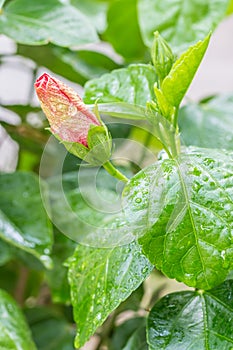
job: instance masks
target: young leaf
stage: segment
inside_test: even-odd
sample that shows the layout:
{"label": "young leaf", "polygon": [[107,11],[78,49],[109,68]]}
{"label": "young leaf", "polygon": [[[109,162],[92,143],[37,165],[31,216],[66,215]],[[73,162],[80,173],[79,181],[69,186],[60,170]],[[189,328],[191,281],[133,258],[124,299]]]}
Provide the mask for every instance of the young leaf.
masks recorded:
{"label": "young leaf", "polygon": [[171,45],[175,52],[179,54],[187,49],[191,45],[200,40],[218,25],[226,13],[229,2],[229,0],[202,0],[201,2],[198,0],[187,1],[179,0],[174,1],[170,0],[157,1],[155,0],[138,0],[138,9],[139,23],[143,39],[146,45],[150,47],[153,41],[153,33],[157,30]]}
{"label": "young leaf", "polygon": [[232,349],[233,343],[233,326],[232,322],[233,304],[232,292],[233,284],[233,280],[228,280],[218,287],[207,292],[194,292],[190,291],[186,292],[179,292],[167,295],[157,302],[149,314],[147,326],[147,336],[150,350],[165,349],[173,350],[182,349],[201,349],[205,350],[212,349]]}
{"label": "young leaf", "polygon": [[153,66],[142,64],[133,64],[125,68],[115,70],[108,74],[104,74],[102,77],[88,81],[85,86],[84,98],[84,102],[90,104],[94,103],[98,98],[98,103],[117,102],[124,102],[136,105],[145,106],[148,100],[154,100],[154,93],[153,88],[154,84],[157,80],[156,72]]}
{"label": "young leaf", "polygon": [[161,90],[167,100],[171,106],[178,107],[180,104],[189,86],[190,85],[197,70],[207,49],[210,38],[209,34],[204,40],[197,43],[181,55],[173,65],[167,77],[163,81],[161,86]]}
{"label": "young leaf", "polygon": [[181,139],[183,144],[187,146],[192,145],[207,148],[215,148],[233,150],[233,94],[229,95],[220,95],[213,98],[205,103],[195,104],[197,103],[189,103],[179,110],[179,124],[181,132]]}
{"label": "young leaf", "polygon": [[166,159],[148,167],[137,174],[126,186],[123,193],[125,215],[134,232],[140,237],[139,241],[145,254],[156,267],[169,277],[183,282],[187,285],[204,289],[209,289],[224,280],[232,266],[233,248],[231,231],[233,227],[232,221],[233,201],[233,154],[226,151],[190,148],[176,160]]}
{"label": "young leaf", "polygon": [[1,316],[0,323],[0,348],[10,350],[36,350],[35,345],[32,340],[29,328],[25,321],[24,316],[16,303],[11,296],[4,291],[0,289],[0,312]]}
{"label": "young leaf", "polygon": [[0,15],[0,33],[7,35],[18,43],[30,45],[42,45],[51,42],[60,46],[69,47],[82,44],[90,43],[98,41],[98,37],[94,28],[87,18],[73,6],[56,0],[49,0],[45,1],[41,0],[36,1],[20,0],[15,0],[6,5]]}
{"label": "young leaf", "polygon": [[77,334],[75,344],[77,348],[83,345],[88,339],[103,322],[111,312],[139,286],[152,270],[152,266],[141,252],[137,243],[131,243],[131,244],[110,249],[99,249],[82,246],[78,246],[73,256],[69,262],[69,282],[71,286],[71,297],[74,310],[74,317],[77,324]]}
{"label": "young leaf", "polygon": [[50,267],[51,264],[51,260],[49,256],[53,240],[52,237],[52,229],[44,208],[42,203],[40,190],[43,191],[45,198],[46,189],[43,185],[39,188],[39,180],[37,176],[31,173],[21,172],[17,172],[12,174],[0,174],[0,209],[0,237],[10,244],[26,251],[40,259],[45,266]]}

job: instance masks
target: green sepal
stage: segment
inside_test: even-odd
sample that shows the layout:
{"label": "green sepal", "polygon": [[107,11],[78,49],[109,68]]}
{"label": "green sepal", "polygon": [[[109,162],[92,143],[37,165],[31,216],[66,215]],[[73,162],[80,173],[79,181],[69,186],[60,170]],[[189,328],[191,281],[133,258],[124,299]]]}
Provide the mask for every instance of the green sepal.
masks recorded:
{"label": "green sepal", "polygon": [[91,125],[88,132],[87,143],[88,141],[88,146],[90,150],[90,157],[94,159],[93,160],[98,162],[98,163],[102,164],[106,162],[110,159],[112,146],[112,141],[111,136],[107,128],[103,123],[101,126],[97,126]]}
{"label": "green sepal", "polygon": [[[77,157],[86,161],[87,155],[88,157],[89,150],[88,148],[81,144],[76,142],[73,142],[63,141],[59,139],[62,144],[64,145],[68,152],[76,156]],[[57,137],[56,134],[55,136]]]}

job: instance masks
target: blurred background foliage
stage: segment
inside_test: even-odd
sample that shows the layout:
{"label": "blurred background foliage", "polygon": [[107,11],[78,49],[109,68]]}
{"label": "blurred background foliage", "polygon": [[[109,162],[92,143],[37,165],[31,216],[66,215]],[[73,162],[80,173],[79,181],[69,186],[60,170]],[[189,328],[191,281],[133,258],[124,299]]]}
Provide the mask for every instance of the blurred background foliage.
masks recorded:
{"label": "blurred background foliage", "polygon": [[[51,150],[46,163],[46,169],[41,169],[45,184],[40,187],[38,177],[42,153],[50,135],[45,129],[48,125],[35,97],[33,85],[36,78],[43,71],[50,72],[69,82],[90,104],[93,91],[100,91],[106,103],[114,100],[144,105],[155,81],[150,65],[148,76],[145,64],[151,64],[150,49],[154,31],[158,30],[169,43],[177,55],[215,29],[218,23],[233,13],[233,1],[223,0],[208,1],[136,0],[0,0],[0,117],[1,123],[0,136],[1,170],[0,183],[0,288],[8,292],[23,309],[35,343],[39,350],[65,350],[74,349],[73,341],[75,329],[70,302],[70,287],[67,280],[67,269],[64,265],[65,260],[72,255],[77,244],[63,235],[49,221],[40,196],[41,187],[46,194],[47,179],[56,174],[63,155],[58,142],[54,141],[58,151]],[[117,310],[105,326],[104,339],[97,335],[85,349],[100,349],[99,342],[108,338],[109,349],[137,349],[148,349],[145,340],[145,326],[141,319],[141,310],[150,307],[154,301],[168,292],[184,288],[184,286],[167,279],[155,270],[144,285],[139,287]],[[205,147],[233,149],[233,95],[229,93],[221,96],[212,96],[199,102],[187,100],[180,112],[180,121],[183,143]],[[114,139],[126,139],[115,150],[119,157],[127,152],[131,161],[118,164],[132,175],[152,160],[141,148],[136,149],[130,140],[140,143],[156,154],[161,150],[161,145],[140,122],[129,123],[104,117]],[[0,299],[3,305],[12,304],[16,311],[8,312],[10,317],[20,320],[19,332],[15,337],[19,345],[4,340],[4,334],[0,332],[0,348],[33,350],[32,340],[20,311],[8,295],[2,292]],[[79,159],[67,154],[61,170],[68,175],[63,182],[68,194],[78,187],[73,172],[78,170]],[[15,335],[15,324],[0,322],[0,330],[4,325]],[[116,185],[106,178],[106,185],[115,189]],[[224,69],[219,62],[219,71]],[[88,208],[82,207],[83,212]]]}

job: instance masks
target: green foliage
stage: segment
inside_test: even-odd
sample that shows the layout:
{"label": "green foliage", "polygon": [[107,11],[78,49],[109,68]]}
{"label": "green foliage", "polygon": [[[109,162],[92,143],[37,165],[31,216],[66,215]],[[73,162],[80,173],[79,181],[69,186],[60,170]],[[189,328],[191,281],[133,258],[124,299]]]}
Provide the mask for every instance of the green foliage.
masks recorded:
{"label": "green foliage", "polygon": [[75,331],[72,324],[63,316],[60,314],[59,310],[55,310],[43,307],[35,307],[37,308],[32,308],[25,311],[27,319],[32,331],[32,335],[38,350],[73,350],[74,348],[72,344],[74,339]]}
{"label": "green foliage", "polygon": [[203,37],[207,35],[209,31],[214,29],[225,15],[230,0],[204,0],[200,2],[199,0],[190,1],[176,0],[178,1],[166,0],[161,1],[151,0],[138,0],[138,7],[139,21],[143,39],[147,46],[151,46],[153,39],[153,33],[157,30],[169,42],[176,53],[181,53],[196,42],[203,39]]}
{"label": "green foliage", "polygon": [[55,73],[60,74],[63,72],[63,76],[70,80],[82,85],[88,80],[101,76],[103,74],[108,73],[112,70],[118,68],[118,64],[106,55],[95,51],[81,50],[75,51],[57,46],[52,45],[36,46],[29,47],[25,45],[18,45],[17,53],[33,60],[40,66],[45,66]]}
{"label": "green foliage", "polygon": [[[20,62],[20,70],[31,74],[26,101],[19,101],[18,96],[9,96],[9,102],[1,105],[1,137],[0,148],[13,139],[17,158],[10,168],[1,159],[0,192],[0,348],[10,350],[70,350],[82,346],[94,334],[98,349],[121,350],[188,349],[232,349],[232,330],[232,215],[233,211],[232,94],[211,97],[196,103],[189,102],[178,110],[207,49],[211,32],[225,15],[232,13],[232,1],[226,0],[183,1],[161,0],[0,0],[0,33],[10,37],[16,45],[15,52],[0,55],[1,72]],[[92,111],[97,112],[97,107],[104,124],[108,125],[112,140],[105,126],[90,127],[88,135],[88,148],[77,144],[50,138],[46,117],[35,103],[33,83],[42,70],[51,71],[60,76],[84,87],[84,100]],[[169,278],[175,279],[197,289],[169,294],[158,301],[161,291],[165,294],[186,287]],[[12,296],[23,309],[27,318],[28,326],[21,311]],[[77,104],[77,113],[83,113]],[[17,120],[7,117],[18,115]],[[151,273],[155,266],[158,270]]]}
{"label": "green foliage", "polygon": [[203,41],[199,41],[198,43],[191,47],[179,57],[179,58],[173,65],[168,75],[164,79],[161,86],[161,90],[166,99],[170,104],[171,106],[178,107],[180,104],[201,62],[209,43],[210,38],[209,34]]}
{"label": "green foliage", "polygon": [[69,261],[69,280],[71,287],[71,293],[72,303],[74,307],[74,317],[77,323],[77,327],[76,346],[79,347],[85,343],[98,326],[100,326],[109,314],[139,286],[151,271],[152,266],[145,257],[136,243],[110,249],[101,249],[85,247],[80,245],[77,248],[74,255]]}
{"label": "green foliage", "polygon": [[84,103],[94,103],[98,98],[98,103],[117,102],[125,102],[136,105],[145,106],[146,102],[155,98],[154,97],[153,86],[157,78],[155,70],[152,66],[143,64],[134,64],[124,68],[115,70],[108,74],[106,74],[97,79],[93,79],[86,83],[85,88]]}
{"label": "green foliage", "polygon": [[[0,218],[0,235],[2,239],[11,244],[32,254],[41,260],[45,266],[50,267],[51,265],[51,260],[49,256],[53,240],[51,226],[41,200],[39,181],[38,177],[35,174],[23,172],[17,172],[13,174],[4,174],[0,175],[0,189],[1,193],[0,202],[1,207]],[[41,181],[41,191],[44,191],[45,198],[46,188]]]}
{"label": "green foliage", "polygon": [[72,6],[68,4],[62,4],[62,2],[55,0],[49,0],[45,2],[42,0],[36,2],[32,2],[27,0],[16,0],[11,2],[3,8],[3,12],[0,16],[0,32],[12,38],[18,43],[32,45],[42,45],[51,42],[60,46],[70,47],[76,45],[84,44],[94,42],[98,40],[94,27],[82,13]]}
{"label": "green foliage", "polygon": [[201,102],[198,104],[190,103],[181,108],[179,114],[179,123],[182,135],[182,141],[184,145],[194,145],[209,148],[215,148],[233,150],[233,127],[231,127],[233,118],[233,95],[220,95],[212,98],[206,102]]}
{"label": "green foliage", "polygon": [[1,349],[14,350],[37,350],[32,340],[30,331],[26,323],[23,315],[21,310],[12,297],[11,297],[4,291],[0,289],[0,311],[1,315],[0,326],[0,345]]}
{"label": "green foliage", "polygon": [[233,280],[228,280],[221,285],[207,292],[193,292],[189,291],[179,292],[167,295],[160,300],[152,309],[148,317],[147,330],[148,341],[150,350],[165,349],[169,349],[173,350],[180,349],[231,349],[233,341],[232,335],[233,331],[232,320],[233,302],[232,294]]}
{"label": "green foliage", "polygon": [[232,153],[215,150],[189,148],[175,160],[166,159],[144,169],[135,176],[126,187],[123,194],[125,202],[124,211],[129,223],[134,226],[137,235],[141,236],[140,241],[143,251],[153,264],[170,278],[175,278],[188,285],[203,289],[209,289],[225,279],[232,266],[232,241],[231,237],[232,223],[230,214],[233,208],[232,187]]}
{"label": "green foliage", "polygon": [[129,61],[131,60],[140,59],[144,57],[146,53],[146,48],[142,40],[138,23],[137,18],[137,0],[128,0],[127,2],[124,0],[119,0],[117,1],[113,1],[110,5],[107,18],[108,20],[108,25],[106,30],[104,36],[113,46],[115,50]]}

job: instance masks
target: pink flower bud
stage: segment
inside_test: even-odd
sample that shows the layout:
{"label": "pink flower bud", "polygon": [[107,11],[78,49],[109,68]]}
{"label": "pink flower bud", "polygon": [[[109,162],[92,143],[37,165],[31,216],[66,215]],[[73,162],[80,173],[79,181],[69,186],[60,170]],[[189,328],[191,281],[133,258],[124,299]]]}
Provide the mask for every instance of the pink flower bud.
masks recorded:
{"label": "pink flower bud", "polygon": [[44,72],[35,82],[35,89],[41,104],[41,106],[50,124],[52,133],[57,135],[62,141],[75,142],[79,143],[87,147],[87,137],[89,129],[91,125],[97,126],[101,124],[95,115],[88,109],[79,96],[74,90],[55,78]]}

